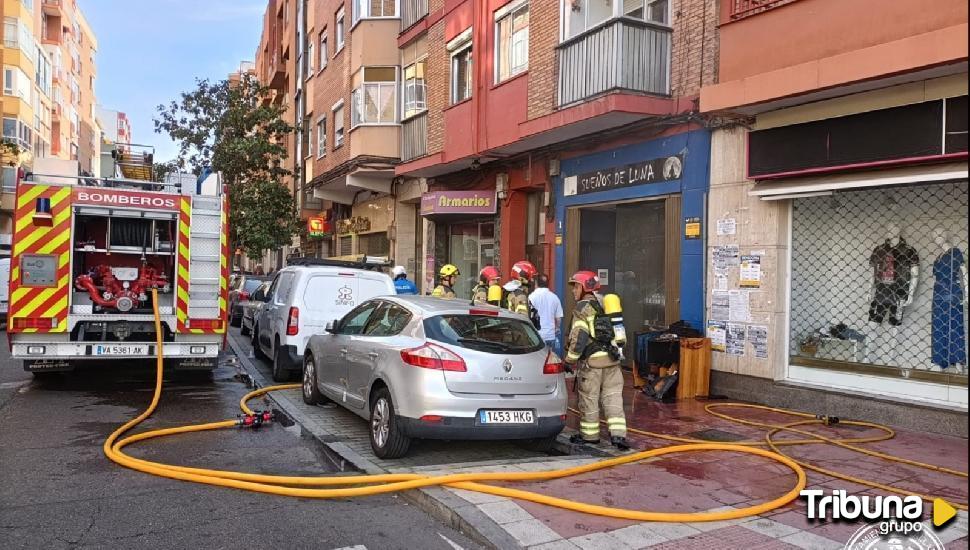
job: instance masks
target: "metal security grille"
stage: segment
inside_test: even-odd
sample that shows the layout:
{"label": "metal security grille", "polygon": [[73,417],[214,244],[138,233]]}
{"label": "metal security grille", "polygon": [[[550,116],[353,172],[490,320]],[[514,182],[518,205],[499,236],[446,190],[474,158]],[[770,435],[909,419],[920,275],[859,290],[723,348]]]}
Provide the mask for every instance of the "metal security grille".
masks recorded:
{"label": "metal security grille", "polygon": [[843,192],[794,200],[792,221],[791,352],[794,362],[833,361],[967,375],[967,337],[968,182],[962,182]]}

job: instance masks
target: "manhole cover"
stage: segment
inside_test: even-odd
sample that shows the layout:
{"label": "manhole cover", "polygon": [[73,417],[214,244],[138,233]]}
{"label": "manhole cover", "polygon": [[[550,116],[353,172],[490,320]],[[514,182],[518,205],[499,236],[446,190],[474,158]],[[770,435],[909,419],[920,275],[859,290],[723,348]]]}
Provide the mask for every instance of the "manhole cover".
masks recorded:
{"label": "manhole cover", "polygon": [[715,442],[730,442],[741,441],[747,438],[740,435],[733,433],[715,429],[707,429],[686,434],[687,436],[692,438]]}

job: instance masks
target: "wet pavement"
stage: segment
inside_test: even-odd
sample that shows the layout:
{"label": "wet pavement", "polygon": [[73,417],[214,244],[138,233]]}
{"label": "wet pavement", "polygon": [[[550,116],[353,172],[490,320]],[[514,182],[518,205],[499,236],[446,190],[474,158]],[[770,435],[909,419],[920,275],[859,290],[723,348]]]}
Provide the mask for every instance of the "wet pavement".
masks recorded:
{"label": "wet pavement", "polygon": [[[278,497],[158,478],[118,466],[103,457],[101,444],[114,429],[140,412],[150,402],[154,380],[153,366],[131,364],[88,368],[44,382],[31,381],[3,349],[0,353],[0,369],[4,380],[21,384],[0,407],[0,538],[3,548],[111,547],[116,548],[285,547],[344,548],[473,548],[478,546],[395,495],[344,500],[319,500]],[[319,442],[285,419],[258,431],[234,430],[180,435],[129,446],[131,455],[184,465],[291,475],[320,475],[334,472]],[[231,418],[238,413],[238,399],[249,390],[232,366],[222,365],[211,378],[167,373],[163,396],[156,414],[135,431]],[[257,401],[252,408],[269,408]]]}

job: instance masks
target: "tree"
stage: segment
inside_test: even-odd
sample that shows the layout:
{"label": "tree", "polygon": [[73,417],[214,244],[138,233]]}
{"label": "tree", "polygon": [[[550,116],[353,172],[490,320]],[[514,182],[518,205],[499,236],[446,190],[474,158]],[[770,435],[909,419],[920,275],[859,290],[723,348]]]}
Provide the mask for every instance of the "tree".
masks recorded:
{"label": "tree", "polygon": [[158,107],[155,129],[157,133],[166,133],[179,144],[179,156],[175,163],[199,174],[206,168],[221,172],[229,190],[231,244],[258,255],[264,249],[276,250],[289,243],[299,224],[294,199],[282,180],[291,173],[282,165],[287,157],[286,141],[296,128],[284,119],[286,107],[273,101],[272,91],[247,74],[239,82],[196,80],[196,89],[181,94],[178,100]]}

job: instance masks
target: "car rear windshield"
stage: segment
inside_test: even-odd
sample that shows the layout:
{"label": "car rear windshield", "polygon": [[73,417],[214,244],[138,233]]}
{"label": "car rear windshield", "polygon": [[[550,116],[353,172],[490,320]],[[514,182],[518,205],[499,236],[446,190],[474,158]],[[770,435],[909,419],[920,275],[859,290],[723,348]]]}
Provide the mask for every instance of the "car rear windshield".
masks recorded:
{"label": "car rear windshield", "polygon": [[535,352],[544,348],[544,342],[530,323],[518,319],[483,315],[461,314],[452,314],[429,317],[424,320],[424,327],[427,338],[446,344],[480,351],[507,354],[522,354]]}
{"label": "car rear windshield", "polygon": [[247,279],[244,284],[243,290],[248,293],[252,293],[263,284],[264,280],[254,279]]}

